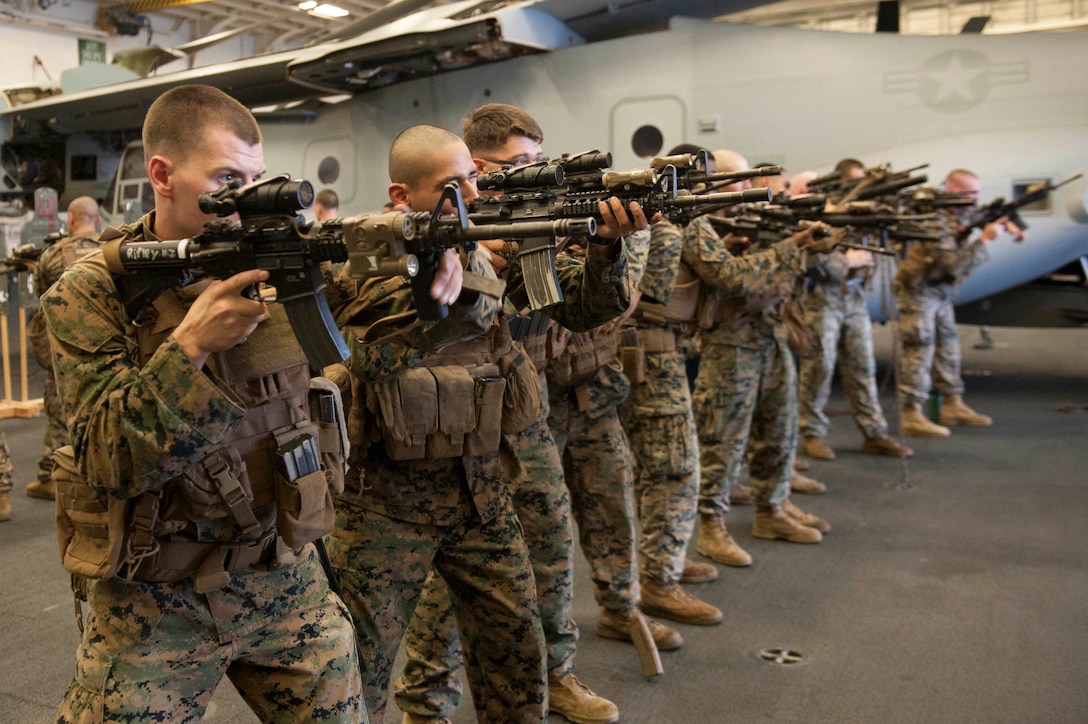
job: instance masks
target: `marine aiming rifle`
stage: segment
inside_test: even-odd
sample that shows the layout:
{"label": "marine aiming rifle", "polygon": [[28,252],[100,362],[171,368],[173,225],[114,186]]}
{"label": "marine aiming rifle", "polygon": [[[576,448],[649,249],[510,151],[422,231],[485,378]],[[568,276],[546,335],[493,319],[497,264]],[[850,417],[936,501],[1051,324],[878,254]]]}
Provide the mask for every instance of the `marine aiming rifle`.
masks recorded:
{"label": "marine aiming rifle", "polygon": [[[609,172],[604,170],[611,164],[611,154],[591,151],[553,161],[506,169],[477,177],[477,186],[482,191],[502,192],[497,196],[483,196],[466,205],[469,219],[476,224],[517,224],[529,220],[593,219],[601,223],[599,204],[617,196],[627,208],[631,202],[638,202],[648,218],[659,213],[677,223],[685,223],[694,215],[725,205],[769,200],[770,190],[763,188],[731,193],[684,195],[676,166],[667,163],[662,169],[650,168],[628,172]],[[520,244],[518,252],[526,278],[526,288],[532,308],[537,309],[562,301],[563,297],[554,272],[555,238],[539,237]]]}
{"label": "marine aiming rifle", "polygon": [[46,249],[54,244],[66,235],[61,232],[54,232],[44,237],[40,246],[34,243],[23,244],[15,247],[0,265],[0,274],[12,274],[30,271],[30,264],[36,263]]}
{"label": "marine aiming rifle", "polygon": [[[184,285],[200,277],[227,278],[245,270],[262,269],[270,271],[269,285],[275,289],[274,302],[283,304],[295,335],[312,366],[318,369],[345,359],[349,353],[333,319],[325,295],[321,262],[351,262],[350,271],[357,277],[408,275],[420,319],[441,319],[448,311],[429,297],[440,254],[447,248],[474,248],[476,239],[515,238],[520,234],[543,234],[545,224],[501,225],[469,228],[458,188],[451,184],[444,190],[436,212],[374,214],[310,223],[297,213],[313,204],[315,190],[308,180],[292,180],[285,174],[244,185],[236,181],[218,190],[199,195],[200,210],[222,217],[206,223],[202,234],[176,241],[108,241],[102,246],[110,272],[125,276],[126,308],[132,317],[165,288]],[[571,219],[560,225],[546,224],[551,233],[595,233],[592,221]],[[444,218],[436,213],[450,199],[458,213]],[[257,288],[246,293],[253,298],[263,298]],[[222,218],[237,215],[237,221]]]}
{"label": "marine aiming rifle", "polygon": [[[283,304],[296,337],[312,366],[319,369],[347,358],[348,352],[323,294],[324,282],[320,262],[346,262],[347,250],[339,236],[311,234],[310,226],[297,212],[313,205],[314,189],[308,180],[291,180],[287,173],[245,185],[240,180],[199,196],[200,211],[222,217],[205,223],[203,232],[191,238],[173,241],[105,241],[102,250],[111,273],[124,276],[125,305],[130,316],[134,317],[165,288],[185,285],[205,276],[224,279],[246,270],[263,269],[270,272],[268,284],[275,288],[275,302]],[[261,299],[260,289],[251,288],[246,296]],[[238,220],[222,218],[236,215]]]}
{"label": "marine aiming rifle", "polygon": [[[678,154],[662,157],[656,157],[651,160],[650,167],[664,173],[669,166],[675,167],[679,188],[690,190],[695,193],[711,193],[716,189],[747,179],[779,175],[783,173],[781,166],[768,165],[755,168],[735,171],[708,171],[714,157],[705,149],[693,154]],[[701,184],[703,189],[696,189]]]}
{"label": "marine aiming rifle", "polygon": [[[321,233],[337,230],[347,246],[350,259],[349,271],[352,277],[363,278],[402,275],[410,277],[417,313],[422,320],[436,320],[446,317],[447,308],[430,297],[430,288],[434,280],[439,255],[447,249],[456,248],[471,252],[479,241],[492,239],[547,240],[552,247],[556,236],[593,236],[596,232],[596,221],[590,217],[549,219],[545,218],[522,218],[494,223],[470,224],[470,217],[457,183],[449,183],[443,190],[434,212],[392,213],[326,221]],[[544,265],[522,267],[527,287],[540,287],[552,283],[558,287],[553,255],[547,255]],[[455,214],[439,214],[447,203],[453,207]]]}
{"label": "marine aiming rifle", "polygon": [[1020,209],[1030,204],[1046,199],[1052,191],[1081,177],[1083,174],[1079,173],[1056,184],[1052,184],[1049,180],[1029,186],[1023,193],[1007,202],[1001,197],[995,199],[987,205],[979,208],[972,215],[970,221],[959,229],[959,240],[964,241],[969,237],[973,230],[982,228],[1001,219],[1006,219],[1014,224],[1021,230],[1028,229],[1028,224],[1024,222],[1019,213]]}

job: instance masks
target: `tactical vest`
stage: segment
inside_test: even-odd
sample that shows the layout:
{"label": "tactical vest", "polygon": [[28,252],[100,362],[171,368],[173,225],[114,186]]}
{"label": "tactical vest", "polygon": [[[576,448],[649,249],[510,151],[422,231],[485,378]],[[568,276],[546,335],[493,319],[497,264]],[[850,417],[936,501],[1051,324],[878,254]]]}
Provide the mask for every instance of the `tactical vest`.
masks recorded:
{"label": "tactical vest", "polygon": [[381,439],[390,458],[396,461],[490,455],[498,453],[501,435],[521,432],[535,420],[540,410],[541,387],[537,369],[519,346],[514,344],[505,318],[501,316],[488,332],[471,340],[459,342],[427,355],[418,366],[405,369],[380,382],[365,384],[368,418],[377,428],[378,435],[367,435],[368,439]]}
{"label": "tactical vest", "polygon": [[[241,346],[208,356],[207,373],[246,407],[246,413],[226,438],[216,443],[183,476],[129,501],[98,495],[78,474],[70,445],[54,454],[58,501],[58,526],[64,567],[72,573],[91,578],[119,576],[132,580],[170,582],[193,577],[198,591],[210,590],[229,582],[229,572],[260,564],[284,564],[292,562],[295,550],[333,529],[334,521],[333,497],[343,491],[347,444],[337,387],[319,378],[311,383],[306,358],[294,337],[282,305],[269,304],[269,315]],[[134,325],[140,364],[144,366],[185,315],[186,310],[210,281],[163,292]]]}
{"label": "tactical vest", "polygon": [[[508,319],[513,339],[521,343],[527,355],[538,371],[546,368],[548,361],[563,353],[571,332],[538,310],[525,315],[510,315]],[[516,322],[518,329],[514,330]]]}
{"label": "tactical vest", "polygon": [[[48,372],[52,373],[52,361],[47,329],[44,317],[40,310],[36,309],[27,326],[26,334],[29,344],[37,362]],[[65,269],[78,259],[98,249],[100,244],[95,237],[80,236],[78,237],[67,237],[58,241],[54,247],[61,256]],[[36,284],[40,281],[45,288],[38,287],[37,292],[39,297],[56,279],[40,279],[36,276]]]}
{"label": "tactical vest", "polygon": [[694,321],[704,296],[704,286],[699,278],[687,264],[681,262],[668,304],[648,301],[644,299],[639,301],[633,317],[640,322],[660,326],[687,325]]}
{"label": "tactical vest", "polygon": [[601,335],[590,332],[572,333],[562,354],[549,361],[547,372],[550,389],[553,384],[556,390],[567,390],[583,386],[596,375],[597,371],[619,358],[619,346],[615,334]]}
{"label": "tactical vest", "polygon": [[755,295],[743,297],[723,297],[711,288],[707,294],[699,314],[698,322],[701,329],[710,329],[720,324],[734,321],[746,316],[758,314],[768,321],[777,321],[780,317],[783,297],[778,295]]}

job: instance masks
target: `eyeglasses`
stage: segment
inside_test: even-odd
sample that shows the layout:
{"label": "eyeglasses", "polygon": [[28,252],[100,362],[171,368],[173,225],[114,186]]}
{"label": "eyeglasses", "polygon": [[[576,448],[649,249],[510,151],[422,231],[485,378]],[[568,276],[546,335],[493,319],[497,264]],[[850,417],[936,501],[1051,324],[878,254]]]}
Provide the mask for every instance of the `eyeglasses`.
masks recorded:
{"label": "eyeglasses", "polygon": [[522,166],[534,163],[549,162],[548,156],[541,154],[531,158],[525,155],[520,155],[510,159],[501,159],[485,157],[480,157],[485,161],[502,166],[511,166],[515,167]]}

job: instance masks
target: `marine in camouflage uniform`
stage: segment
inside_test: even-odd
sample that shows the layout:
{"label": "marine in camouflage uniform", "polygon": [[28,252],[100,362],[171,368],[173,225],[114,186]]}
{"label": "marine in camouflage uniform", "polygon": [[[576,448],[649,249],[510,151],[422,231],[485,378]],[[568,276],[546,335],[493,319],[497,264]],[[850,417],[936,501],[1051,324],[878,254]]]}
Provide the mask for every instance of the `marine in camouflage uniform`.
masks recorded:
{"label": "marine in camouflage uniform", "polygon": [[[89,612],[77,658],[76,674],[61,705],[57,721],[199,721],[222,676],[227,675],[262,721],[366,721],[351,622],[343,603],[331,592],[312,543],[291,547],[280,537],[272,483],[257,484],[272,475],[274,446],[268,417],[271,407],[284,406],[284,422],[306,416],[274,391],[309,379],[299,346],[285,343],[287,319],[277,312],[252,333],[249,344],[209,356],[207,368],[198,368],[172,335],[173,325],[210,282],[163,292],[164,304],[142,322],[158,319],[154,338],[135,333],[120,290],[99,252],[74,263],[40,300],[49,328],[58,386],[68,412],[76,476],[90,484],[58,483],[58,509],[92,512],[93,500],[113,511],[123,506],[126,544],[117,572],[86,582]],[[209,475],[216,454],[236,449],[250,474],[244,478],[236,467],[221,470],[222,496],[234,480],[253,497],[252,508],[244,497],[229,509]],[[119,231],[123,238],[153,240],[154,212]],[[292,361],[285,371],[253,376],[252,371],[270,368],[258,358],[279,348],[272,369]],[[66,568],[86,551],[77,535],[65,550]]]}
{"label": "marine in camouflage uniform", "polygon": [[713,623],[721,619],[721,612],[679,588],[677,583],[695,578],[705,581],[717,576],[713,566],[706,564],[701,576],[685,576],[685,569],[692,568],[685,555],[694,529],[698,483],[698,440],[693,416],[683,340],[692,332],[692,319],[684,320],[670,316],[674,295],[696,295],[690,306],[693,314],[700,294],[698,279],[686,267],[681,281],[682,231],[666,219],[652,225],[650,245],[635,246],[643,253],[633,256],[632,267],[640,298],[621,335],[624,368],[631,383],[631,393],[620,409],[623,425],[629,437],[635,474],[635,490],[641,533],[638,545],[640,571],[644,592],[649,589],[656,593],[657,605],[653,613],[689,623]]}
{"label": "marine in camouflage uniform", "polygon": [[836,250],[822,256],[810,272],[811,288],[801,300],[805,321],[813,333],[808,345],[801,350],[798,377],[799,421],[804,450],[807,455],[821,459],[834,459],[834,453],[825,443],[830,421],[825,411],[835,369],[838,362],[844,391],[855,421],[865,439],[862,452],[892,456],[909,455],[911,451],[888,437],[888,424],[883,414],[878,397],[871,325],[865,293],[873,266],[858,266],[848,259],[848,254],[867,254],[859,249],[846,253]]}
{"label": "marine in camouflage uniform", "polygon": [[[968,215],[970,210],[937,209],[938,219],[923,226],[940,237],[939,242],[914,242],[909,244],[906,258],[900,264],[894,284],[899,308],[899,332],[901,344],[899,392],[904,402],[903,433],[917,437],[948,437],[949,431],[944,425],[989,425],[991,419],[975,412],[961,402],[965,387],[961,372],[961,356],[954,313],[954,303],[957,287],[987,256],[982,238],[962,245],[959,240],[957,214]],[[921,411],[933,385],[947,400],[941,411],[941,426],[928,422]]]}
{"label": "marine in camouflage uniform", "polygon": [[[500,722],[539,721],[545,716],[547,692],[544,643],[528,549],[511,500],[510,481],[519,481],[519,461],[510,440],[539,417],[539,374],[517,346],[512,348],[534,379],[532,417],[501,436],[497,453],[395,462],[374,436],[374,420],[367,424],[370,433],[353,431],[353,471],[360,481],[350,480],[329,550],[357,619],[367,675],[367,705],[375,719],[382,716],[394,655],[432,566],[446,583],[464,649],[465,664],[479,720]],[[456,351],[474,343],[493,326],[507,328],[497,305],[451,306],[448,319],[373,344],[361,341],[366,329],[382,318],[413,309],[412,296],[403,279],[365,283],[337,313],[353,353],[348,362],[355,383],[365,386],[352,410],[365,398],[374,417],[374,388],[436,358],[432,350],[439,348],[443,360],[456,364]],[[584,264],[565,264],[557,271],[568,301],[548,311],[575,328],[593,327],[619,314],[627,306],[626,263],[621,244],[611,244],[605,253],[598,246]],[[421,656],[428,665],[442,664],[451,670],[456,659],[449,645],[452,627],[440,594],[433,587],[421,601],[416,617],[430,615],[434,636],[423,633],[414,640],[445,651]],[[490,264],[478,262],[479,252],[472,254],[475,273],[493,274]],[[447,705],[457,693],[446,687],[447,698],[427,701],[436,708]],[[508,272],[513,287],[520,282],[520,266],[513,262]],[[448,151],[459,157],[444,141],[439,153],[444,162]],[[570,575],[559,568],[558,586]],[[436,677],[448,681],[445,671]]]}
{"label": "marine in camouflage uniform", "polygon": [[[242,294],[269,277],[267,270],[246,270],[223,280],[182,284],[168,274],[159,279],[124,274],[117,262],[125,240],[181,239],[199,233],[208,217],[196,212],[198,194],[221,189],[227,178],[253,183],[265,170],[259,126],[245,107],[220,90],[204,85],[183,85],[165,92],[149,107],[142,132],[156,209],[134,224],[108,233],[111,254],[96,252],[73,263],[41,298],[59,391],[66,411],[71,443],[56,452],[57,524],[63,563],[89,606],[73,680],[60,706],[57,721],[200,721],[217,686],[226,675],[262,722],[367,722],[352,623],[342,600],[331,592],[313,542],[334,525],[332,497],[342,489],[346,452],[336,420],[323,427],[310,420],[310,391],[336,396],[328,380],[314,380],[281,305],[267,305]],[[291,475],[276,448],[304,449],[316,467],[304,475]]]}
{"label": "marine in camouflage uniform", "polygon": [[[513,505],[523,529],[535,581],[546,652],[546,665],[550,677],[562,678],[573,671],[578,629],[573,617],[572,531],[569,493],[564,483],[562,464],[547,421],[550,410],[544,369],[549,349],[555,342],[555,332],[561,326],[537,323],[542,328],[525,339],[526,353],[538,370],[542,393],[538,418],[525,429],[506,438],[518,461],[510,483]],[[463,665],[461,643],[446,581],[431,570],[404,636],[406,659],[404,670],[394,685],[394,697],[400,710],[422,718],[436,718],[451,714],[461,705],[462,687],[456,673]],[[525,322],[544,315],[538,312],[522,317]]]}
{"label": "marine in camouflage uniform", "polygon": [[[28,495],[50,499],[54,497],[51,475],[53,468],[52,454],[57,449],[69,443],[64,411],[58,393],[42,311],[37,309],[29,325],[28,337],[36,358],[45,371],[43,402],[46,420],[42,455],[38,462],[37,481],[27,487]],[[35,291],[39,297],[59,279],[65,268],[78,258],[98,249],[98,233],[86,233],[62,238],[44,250],[35,265],[34,274]],[[69,213],[70,219],[73,212],[70,204]]]}
{"label": "marine in camouflage uniform", "polygon": [[549,425],[563,461],[564,477],[572,498],[572,505],[583,553],[590,564],[590,574],[598,604],[609,610],[633,610],[639,599],[634,537],[633,476],[627,442],[618,418],[617,406],[626,398],[629,386],[619,367],[613,331],[607,327],[601,331],[581,332],[572,336],[562,354],[550,362],[548,367],[550,406]]}
{"label": "marine in camouflage uniform", "polygon": [[[630,448],[618,414],[618,406],[626,399],[630,386],[619,364],[615,322],[600,328],[571,334],[562,353],[549,360],[548,370],[551,411],[549,422],[563,461],[564,476],[572,497],[572,509],[577,523],[582,550],[589,564],[595,599],[602,610],[597,622],[598,636],[634,642],[646,677],[664,673],[656,650],[671,650],[681,646],[682,638],[676,630],[644,618],[638,610],[641,599],[636,553],[634,482]],[[648,241],[646,234],[631,235],[633,240]]]}
{"label": "marine in camouflage uniform", "polygon": [[709,287],[709,300],[703,311],[701,360],[693,394],[693,406],[699,437],[701,468],[699,506],[703,526],[700,536],[720,528],[724,532],[723,516],[729,509],[729,493],[745,465],[746,450],[756,510],[753,536],[814,543],[822,539],[819,531],[797,520],[802,513],[789,500],[798,429],[795,368],[786,330],[780,314],[781,301],[790,295],[807,263],[794,236],[771,245],[768,249],[739,257],[731,254],[708,220],[701,216],[684,229],[683,259]]}

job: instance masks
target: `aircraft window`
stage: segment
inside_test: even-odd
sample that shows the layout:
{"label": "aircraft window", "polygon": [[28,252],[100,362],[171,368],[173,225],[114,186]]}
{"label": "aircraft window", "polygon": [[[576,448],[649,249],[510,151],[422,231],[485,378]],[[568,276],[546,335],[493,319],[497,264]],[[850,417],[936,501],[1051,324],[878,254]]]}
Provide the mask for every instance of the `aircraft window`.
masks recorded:
{"label": "aircraft window", "polygon": [[131,184],[127,184],[122,187],[121,197],[123,201],[128,201],[136,199],[138,196],[139,188]]}
{"label": "aircraft window", "polygon": [[143,150],[142,146],[134,149],[127,149],[123,159],[122,170],[122,178],[136,178],[145,175]]}
{"label": "aircraft window", "polygon": [[[1048,178],[1044,179],[1035,179],[1019,181],[1014,181],[1012,187],[1012,197],[1015,198],[1031,190],[1038,185],[1045,183],[1050,183],[1054,180]],[[1024,205],[1020,209],[1021,212],[1045,213],[1050,213],[1052,210],[1051,198],[1049,194],[1045,197],[1035,202]]]}
{"label": "aircraft window", "polygon": [[662,133],[657,127],[650,125],[644,125],[639,128],[633,133],[631,143],[632,149],[637,156],[644,157],[654,157],[659,155],[662,149],[664,141]]}
{"label": "aircraft window", "polygon": [[331,156],[327,156],[320,161],[317,170],[319,180],[322,184],[329,185],[334,183],[339,179],[340,171],[340,165],[337,159]]}
{"label": "aircraft window", "polygon": [[93,155],[71,155],[70,179],[74,181],[92,181],[97,179],[97,156]]}

